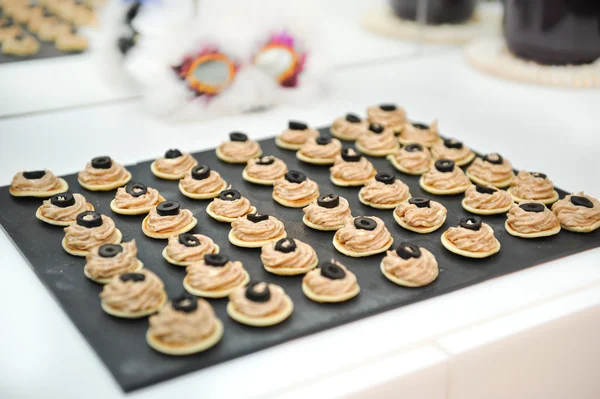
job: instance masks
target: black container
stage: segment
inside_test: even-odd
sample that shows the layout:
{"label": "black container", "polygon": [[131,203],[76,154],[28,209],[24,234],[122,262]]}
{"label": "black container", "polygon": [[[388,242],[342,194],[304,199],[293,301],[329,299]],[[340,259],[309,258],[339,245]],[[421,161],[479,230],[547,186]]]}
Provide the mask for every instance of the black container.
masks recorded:
{"label": "black container", "polygon": [[591,63],[600,57],[600,1],[596,0],[504,0],[505,5],[504,20],[504,35],[509,50],[520,58],[535,61],[542,64],[558,65]]}
{"label": "black container", "polygon": [[[476,6],[477,0],[428,0],[426,14],[426,23],[430,25],[449,24],[459,24],[469,20],[472,16]],[[426,0],[390,0],[390,4],[395,14],[404,19],[417,21],[418,8],[418,4]]]}

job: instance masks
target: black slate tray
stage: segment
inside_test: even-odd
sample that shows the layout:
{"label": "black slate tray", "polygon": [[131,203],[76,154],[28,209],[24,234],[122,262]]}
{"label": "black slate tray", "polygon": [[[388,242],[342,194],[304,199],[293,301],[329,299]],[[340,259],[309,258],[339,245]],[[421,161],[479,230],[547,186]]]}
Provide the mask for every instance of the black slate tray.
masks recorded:
{"label": "black slate tray", "polygon": [[[34,60],[52,58],[82,54],[84,51],[77,51],[67,52],[56,49],[54,42],[45,42],[39,39],[40,38],[36,34],[29,31],[26,24],[20,24],[21,28],[26,32],[36,38],[40,44],[40,50],[36,54],[24,56],[20,56],[4,54],[0,51],[0,64]],[[0,16],[3,16],[2,8],[0,5]]]}
{"label": "black slate tray", "polygon": [[[578,234],[563,230],[556,236],[530,240],[511,237],[504,228],[505,215],[483,217],[492,226],[503,247],[499,253],[487,259],[473,260],[450,253],[440,244],[440,236],[447,227],[457,225],[460,218],[469,214],[459,205],[463,195],[435,198],[446,206],[448,212],[446,224],[433,234],[421,235],[403,229],[395,223],[391,210],[381,211],[362,205],[357,198],[358,188],[339,188],[330,183],[327,167],[304,164],[295,158],[295,153],[277,148],[272,138],[260,142],[265,153],[282,158],[291,169],[299,169],[318,182],[322,194],[334,192],[348,198],[354,215],[375,215],[383,219],[397,242],[408,240],[431,250],[437,258],[441,272],[437,280],[429,286],[413,289],[396,286],[383,277],[378,267],[383,255],[360,259],[349,258],[337,252],[331,242],[334,233],[311,230],[302,223],[302,210],[281,207],[271,199],[271,188],[250,184],[241,178],[242,165],[230,165],[218,160],[212,150],[193,154],[199,161],[210,165],[264,213],[271,214],[284,221],[289,236],[306,241],[314,247],[322,261],[334,257],[346,265],[357,275],[362,290],[358,297],[342,304],[317,304],[307,299],[301,291],[301,277],[279,277],[265,272],[259,258],[260,250],[236,248],[227,241],[229,225],[217,222],[204,213],[208,201],[193,201],[179,193],[176,182],[161,180],[153,176],[147,161],[128,167],[135,179],[158,189],[165,198],[179,201],[198,218],[198,224],[193,231],[211,236],[232,259],[242,259],[253,280],[264,280],[281,285],[295,302],[295,310],[291,317],[280,325],[262,329],[243,326],[231,320],[225,312],[226,299],[210,300],[225,328],[224,337],[219,344],[206,352],[185,357],[171,357],[155,352],[145,342],[148,320],[122,320],[109,316],[101,310],[98,295],[102,287],[86,278],[83,273],[84,259],[68,255],[61,247],[62,229],[43,223],[33,216],[41,201],[37,199],[15,198],[9,195],[7,187],[0,188],[0,223],[35,271],[106,365],[124,391],[131,391],[276,345],[284,342],[395,308],[437,296],[490,279],[599,246],[600,230],[587,234]],[[185,268],[169,265],[160,255],[167,241],[147,238],[141,231],[142,216],[122,216],[113,213],[108,206],[115,192],[102,193],[88,192],[79,186],[75,175],[65,176],[73,192],[81,192],[99,211],[112,217],[126,240],[136,238],[140,260],[164,280],[169,297],[181,293]],[[418,177],[399,174],[385,159],[371,158],[378,171],[392,171],[409,185],[413,196],[430,196],[419,188]],[[557,190],[562,198],[567,193]]]}

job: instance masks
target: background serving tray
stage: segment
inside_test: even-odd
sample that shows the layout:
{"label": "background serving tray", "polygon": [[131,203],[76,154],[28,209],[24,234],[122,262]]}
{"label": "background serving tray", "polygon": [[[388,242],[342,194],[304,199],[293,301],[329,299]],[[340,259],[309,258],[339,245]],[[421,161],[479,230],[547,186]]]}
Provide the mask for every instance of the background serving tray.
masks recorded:
{"label": "background serving tray", "polygon": [[[318,183],[322,194],[336,193],[348,199],[354,216],[371,215],[381,217],[397,242],[406,240],[427,248],[437,257],[441,272],[437,280],[429,286],[415,289],[400,287],[387,280],[378,269],[382,255],[359,259],[349,258],[337,252],[331,242],[334,233],[311,230],[302,223],[302,209],[284,208],[271,199],[272,187],[252,185],[241,178],[242,165],[231,165],[218,160],[213,150],[192,154],[202,163],[208,164],[251,201],[261,213],[273,214],[284,222],[289,237],[301,239],[314,247],[321,261],[335,257],[356,274],[361,288],[359,296],[345,303],[337,304],[317,304],[305,297],[301,290],[301,276],[281,277],[269,274],[263,268],[259,257],[260,249],[239,249],[228,242],[229,225],[212,220],[204,211],[209,202],[188,199],[179,192],[176,181],[161,180],[152,175],[148,161],[127,167],[134,179],[158,189],[165,198],[177,200],[198,218],[198,224],[193,231],[211,236],[229,258],[242,260],[252,279],[263,280],[281,285],[294,301],[295,309],[291,317],[280,325],[262,329],[239,325],[226,315],[227,299],[209,300],[225,327],[224,337],[219,344],[206,352],[185,357],[171,357],[155,352],[145,342],[148,319],[124,320],[111,317],[101,310],[98,294],[103,287],[87,279],[82,272],[86,259],[69,256],[60,246],[64,234],[61,228],[48,225],[35,218],[35,212],[42,200],[31,198],[15,198],[9,195],[7,186],[0,188],[0,223],[35,271],[106,365],[124,391],[130,391],[273,346],[284,342],[395,308],[440,295],[496,277],[599,246],[600,230],[587,234],[578,234],[563,230],[556,236],[531,240],[521,239],[509,235],[504,229],[505,215],[485,216],[484,221],[492,226],[502,245],[501,251],[490,258],[477,260],[461,257],[446,250],[440,243],[440,236],[448,227],[457,225],[460,218],[469,214],[461,208],[462,195],[446,197],[428,195],[419,188],[417,176],[404,175],[396,171],[386,159],[369,157],[379,171],[391,171],[408,184],[412,195],[430,197],[442,203],[448,210],[446,223],[437,232],[422,235],[405,230],[395,223],[391,210],[377,210],[361,204],[357,197],[359,188],[345,188],[334,186],[329,179],[328,167],[305,164],[296,159],[295,152],[278,149],[271,138],[260,142],[265,154],[278,156],[287,163],[289,168],[301,170]],[[114,214],[108,205],[116,192],[89,192],[80,187],[75,174],[66,176],[71,192],[80,192],[101,212],[113,217],[125,240],[136,239],[141,261],[163,279],[169,297],[181,293],[185,268],[170,265],[160,255],[167,241],[147,238],[141,231],[142,216],[125,216]],[[567,193],[557,188],[561,198]]]}

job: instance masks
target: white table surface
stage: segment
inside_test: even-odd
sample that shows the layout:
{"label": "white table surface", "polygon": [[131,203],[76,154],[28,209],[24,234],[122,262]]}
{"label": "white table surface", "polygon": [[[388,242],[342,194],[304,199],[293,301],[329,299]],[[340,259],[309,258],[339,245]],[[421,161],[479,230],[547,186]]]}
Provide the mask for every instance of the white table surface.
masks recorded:
{"label": "white table surface", "polygon": [[[598,151],[600,147],[597,111],[600,101],[600,91],[573,91],[532,87],[484,76],[464,65],[459,49],[449,49],[438,54],[403,61],[341,69],[332,79],[332,96],[305,108],[278,108],[268,112],[186,125],[168,125],[144,116],[136,101],[0,119],[0,185],[8,184],[15,171],[48,167],[59,174],[76,172],[95,154],[109,154],[119,162],[128,163],[156,157],[170,146],[192,151],[216,146],[230,130],[241,129],[257,139],[277,134],[291,117],[319,126],[330,123],[333,118],[348,111],[362,112],[368,104],[394,101],[406,107],[410,118],[427,122],[439,117],[442,133],[458,138],[479,151],[498,151],[511,160],[515,167],[543,171],[560,187],[569,190],[581,190],[600,198]],[[542,307],[550,319],[600,306],[600,250],[596,249],[385,313],[278,346],[130,394],[129,397],[152,398],[200,396],[204,398],[255,397],[297,397],[300,391],[316,397],[346,396],[376,388],[380,383],[406,377],[422,397],[447,397],[448,366],[455,355],[473,346],[470,331],[475,328],[480,346],[502,338],[497,329],[485,328],[490,322],[504,324],[505,336],[549,319],[513,317]],[[101,398],[125,396],[81,335],[58,306],[5,235],[0,235],[0,252],[3,256],[3,275],[0,281],[0,321],[0,397],[55,398]],[[419,370],[436,369],[433,379],[419,380]],[[585,301],[571,299],[574,294],[585,297]],[[565,307],[567,302],[578,306]]]}

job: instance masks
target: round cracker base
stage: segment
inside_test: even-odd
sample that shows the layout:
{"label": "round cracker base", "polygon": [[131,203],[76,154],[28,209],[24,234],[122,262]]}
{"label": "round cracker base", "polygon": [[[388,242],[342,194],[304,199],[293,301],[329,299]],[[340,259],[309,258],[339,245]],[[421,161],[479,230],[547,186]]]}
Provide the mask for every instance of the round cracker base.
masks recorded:
{"label": "round cracker base", "polygon": [[512,193],[512,187],[507,190],[511,196],[516,203],[520,203],[526,201],[533,201],[542,203],[546,205],[552,204],[552,203],[556,202],[559,198],[559,197],[558,193],[554,190],[551,198],[538,200],[526,199],[521,198],[516,196]]}
{"label": "round cracker base", "polygon": [[[113,278],[99,279],[95,278],[88,273],[84,267],[84,275],[89,279],[97,283],[102,284],[108,284],[112,279]],[[135,272],[141,270],[144,266],[143,262],[141,262],[138,258],[137,263],[137,267],[133,270],[130,272]]]}
{"label": "round cracker base", "polygon": [[300,144],[294,144],[283,142],[278,136],[275,140],[275,144],[279,147],[283,149],[296,151],[300,149],[304,143]]}
{"label": "round cracker base", "polygon": [[92,185],[84,183],[78,177],[78,181],[81,187],[89,191],[110,191],[126,185],[130,181],[132,176],[128,170],[125,179],[109,184],[103,185]]}
{"label": "round cracker base", "polygon": [[[46,218],[46,217],[41,214],[42,205],[37,210],[35,216],[40,220],[48,224],[58,226],[65,227],[75,223],[75,220],[68,222],[70,221],[58,221]],[[94,207],[91,203],[87,202],[86,205],[89,211],[94,211]]]}
{"label": "round cracker base", "polygon": [[227,297],[235,290],[248,284],[250,280],[250,277],[247,271],[244,271],[245,275],[244,280],[237,286],[222,290],[216,291],[205,291],[196,289],[191,286],[188,281],[186,276],[183,280],[183,286],[186,291],[191,294],[199,297],[210,298],[222,298]]}
{"label": "round cracker base", "polygon": [[294,307],[293,303],[289,296],[285,294],[286,308],[278,314],[266,317],[262,317],[260,318],[247,316],[241,313],[234,307],[232,302],[230,300],[227,306],[227,313],[231,318],[239,323],[255,327],[266,327],[278,324],[282,322],[292,314]]}
{"label": "round cracker base", "polygon": [[400,204],[411,198],[410,193],[407,198],[403,199],[403,200],[393,204],[378,204],[365,200],[361,194],[360,195],[360,191],[358,197],[361,203],[376,209],[388,210],[389,209],[394,209]]}
{"label": "round cracker base", "polygon": [[[74,256],[85,257],[89,252],[89,250],[84,251],[80,250],[76,250],[68,247],[66,243],[66,236],[65,236],[62,241],[62,246],[65,251],[70,254]],[[114,233],[112,233],[116,236],[110,241],[106,243],[113,244],[117,244],[121,242],[122,238],[122,233],[117,229],[116,228]]]}
{"label": "round cracker base", "polygon": [[499,251],[501,247],[500,243],[496,238],[496,248],[490,251],[482,253],[462,250],[458,248],[451,242],[446,238],[447,231],[441,235],[441,242],[443,246],[451,252],[465,257],[474,258],[485,258],[493,255]]}
{"label": "round cracker base", "polygon": [[474,214],[485,215],[490,215],[506,213],[511,209],[514,204],[512,203],[507,206],[503,208],[491,209],[479,209],[468,206],[465,202],[467,198],[463,199],[461,203],[463,208],[469,212]]}
{"label": "round cracker base", "polygon": [[399,147],[399,146],[390,149],[376,150],[371,150],[366,148],[357,142],[356,141],[355,147],[356,145],[357,150],[364,154],[375,157],[384,157],[398,151]]}
{"label": "round cracker base", "polygon": [[[270,186],[274,185],[274,184],[277,179],[269,180],[259,179],[252,177],[247,174],[247,169],[245,168],[242,173],[242,175],[243,179],[249,182],[260,185]],[[283,175],[279,177],[279,178],[283,177]]]}
{"label": "round cracker base", "polygon": [[[173,174],[162,172],[157,169],[155,163],[157,162],[155,161],[151,163],[150,167],[153,174],[157,177],[161,179],[173,181],[175,180],[179,180],[185,177],[185,176],[191,169],[191,168],[182,173],[178,174]],[[192,168],[196,166],[198,163],[196,160]]]}
{"label": "round cracker base", "polygon": [[365,179],[359,180],[344,180],[333,177],[335,176],[330,175],[330,179],[332,183],[338,186],[343,187],[351,187],[362,186],[376,175],[376,172],[372,174],[372,175]]}
{"label": "round cracker base", "polygon": [[129,319],[137,319],[145,317],[157,312],[164,304],[167,300],[167,293],[163,290],[161,302],[156,306],[152,308],[146,310],[133,313],[124,312],[110,307],[102,301],[101,304],[102,309],[107,313],[115,317]]}
{"label": "round cracker base", "polygon": [[386,271],[382,261],[380,265],[380,269],[383,275],[389,280],[395,284],[406,287],[413,288],[422,287],[430,284],[438,278],[439,272],[438,265],[436,259],[436,268],[437,272],[433,278],[428,282],[424,284],[418,284],[401,279],[394,276]]}
{"label": "round cracker base", "polygon": [[392,246],[394,241],[392,236],[388,241],[382,248],[365,252],[357,252],[351,251],[345,248],[334,236],[333,240],[333,244],[336,249],[341,253],[347,256],[357,258],[362,257],[366,257],[378,254],[386,251]]}
{"label": "round cracker base", "polygon": [[195,227],[197,223],[197,220],[194,216],[192,222],[191,222],[178,231],[166,233],[157,233],[149,231],[147,227],[147,223],[148,215],[142,220],[142,230],[145,235],[152,238],[159,239],[167,239],[172,236],[181,234],[189,231]]}
{"label": "round cracker base", "polygon": [[358,139],[358,135],[357,137],[353,137],[341,134],[341,133],[336,130],[332,128],[330,128],[330,132],[332,136],[341,140],[348,141],[354,141]]}
{"label": "round cracker base", "polygon": [[468,169],[467,169],[465,173],[470,180],[475,183],[482,185],[490,184],[497,188],[504,188],[509,186],[514,177],[514,174],[510,177],[504,180],[497,182],[488,182],[475,176],[470,173]]}
{"label": "round cracker base", "polygon": [[308,199],[300,201],[299,200],[293,201],[287,200],[282,198],[275,195],[275,192],[273,192],[272,197],[276,202],[283,206],[291,208],[303,208],[307,206],[317,199],[320,195],[318,191],[316,195]]}
{"label": "round cracker base", "polygon": [[426,185],[424,182],[423,175],[419,180],[419,184],[422,189],[431,194],[438,195],[455,195],[463,193],[472,185],[470,183],[464,186],[453,188],[455,189],[443,190],[437,189]]}
{"label": "round cracker base", "polygon": [[344,227],[344,223],[337,226],[331,227],[327,227],[316,224],[313,223],[307,220],[306,215],[304,215],[302,220],[305,225],[313,229],[323,231],[336,231]]}
{"label": "round cracker base", "polygon": [[215,345],[221,340],[223,333],[223,326],[221,321],[215,317],[215,330],[212,334],[196,344],[185,346],[175,346],[164,344],[150,334],[149,329],[146,335],[146,340],[149,346],[157,351],[168,355],[179,356],[188,355],[204,351]]}
{"label": "round cracker base", "polygon": [[248,157],[244,158],[239,158],[239,159],[226,156],[227,155],[223,154],[219,147],[215,150],[217,157],[221,160],[227,163],[234,164],[243,164],[247,163],[250,159],[261,157],[263,152],[259,145],[259,150],[254,154]]}
{"label": "round cracker base", "polygon": [[15,190],[11,187],[9,187],[9,192],[12,196],[17,197],[25,197],[48,198],[53,196],[53,195],[61,193],[68,191],[69,187],[68,183],[62,178],[58,178],[58,181],[61,183],[59,188],[54,190],[46,191],[21,191]]}
{"label": "round cracker base", "polygon": [[561,229],[560,225],[550,230],[532,233],[522,233],[518,232],[510,227],[507,220],[505,223],[505,228],[507,232],[513,236],[524,238],[537,238],[550,236],[555,235],[559,233]]}
{"label": "round cracker base", "polygon": [[227,188],[227,182],[223,180],[221,187],[217,190],[213,192],[207,193],[200,193],[202,194],[193,193],[186,191],[181,185],[181,181],[179,184],[179,189],[182,194],[189,198],[194,199],[202,200],[207,199],[212,199],[219,196],[220,193]]}
{"label": "round cracker base", "polygon": [[310,265],[304,268],[273,268],[266,266],[263,262],[264,269],[268,272],[276,275],[285,276],[290,276],[304,274],[308,272],[317,267],[318,263],[318,258],[315,258],[315,261]]}
{"label": "round cracker base", "polygon": [[597,221],[597,222],[593,224],[590,226],[580,227],[578,226],[572,227],[561,225],[562,228],[569,231],[579,233],[588,233],[597,230],[600,226],[600,221]]}
{"label": "round cracker base", "polygon": [[360,288],[357,283],[356,286],[352,291],[341,295],[335,296],[326,296],[318,295],[311,291],[309,287],[303,282],[302,285],[302,290],[306,297],[317,303],[337,303],[344,302],[353,298],[357,296],[360,292]]}
{"label": "round cracker base", "polygon": [[[227,217],[216,214],[212,209],[211,204],[212,206],[212,201],[206,208],[206,213],[211,217],[216,220],[220,222],[229,223],[231,223],[237,219],[237,217],[233,218],[231,217]],[[249,214],[254,213],[256,212],[256,208],[253,206],[251,206]],[[246,213],[245,215],[239,217],[243,217],[247,215]]]}
{"label": "round cracker base", "polygon": [[[199,262],[197,261],[185,261],[183,262],[177,261],[170,257],[167,253],[167,248],[165,247],[162,252],[162,255],[165,260],[169,263],[175,266],[182,266],[186,267],[190,265]],[[220,252],[220,247],[216,244],[214,244],[214,248],[215,247],[213,252],[207,252],[207,254],[215,254]]]}
{"label": "round cracker base", "polygon": [[165,198],[159,194],[158,202],[156,204],[148,206],[141,208],[131,209],[127,208],[127,209],[117,207],[115,198],[110,203],[110,207],[112,211],[118,214],[125,215],[134,215],[147,214],[161,202],[165,201]]}
{"label": "round cracker base", "polygon": [[287,232],[284,232],[280,235],[271,239],[253,242],[249,242],[243,241],[235,237],[233,230],[230,230],[228,237],[230,243],[234,245],[239,247],[250,248],[259,248],[273,241],[277,241],[280,239],[287,237]]}
{"label": "round cracker base", "polygon": [[297,159],[298,159],[304,162],[315,165],[331,165],[335,162],[335,158],[314,158],[304,155],[299,150],[296,154]]}
{"label": "round cracker base", "polygon": [[408,230],[421,234],[427,234],[435,231],[439,229],[444,223],[446,219],[446,215],[443,220],[439,225],[430,227],[428,228],[420,228],[411,226],[408,224],[397,215],[395,211],[394,210],[393,215],[393,216],[396,222],[402,227],[407,230]]}
{"label": "round cracker base", "polygon": [[[456,166],[460,167],[468,164],[476,157],[476,154],[475,153],[471,151],[465,158],[458,160],[454,161]],[[439,158],[435,158],[436,160]]]}
{"label": "round cracker base", "polygon": [[410,144],[419,144],[425,147],[430,148],[437,142],[441,139],[439,137],[434,140],[431,142],[424,142],[420,141],[408,140],[403,139],[400,134],[400,136],[398,139],[399,143],[404,146]]}
{"label": "round cracker base", "polygon": [[416,171],[411,171],[405,168],[398,163],[395,158],[393,154],[391,154],[386,157],[390,162],[394,168],[403,173],[411,175],[421,175],[426,172],[428,171],[430,165],[422,170]]}

